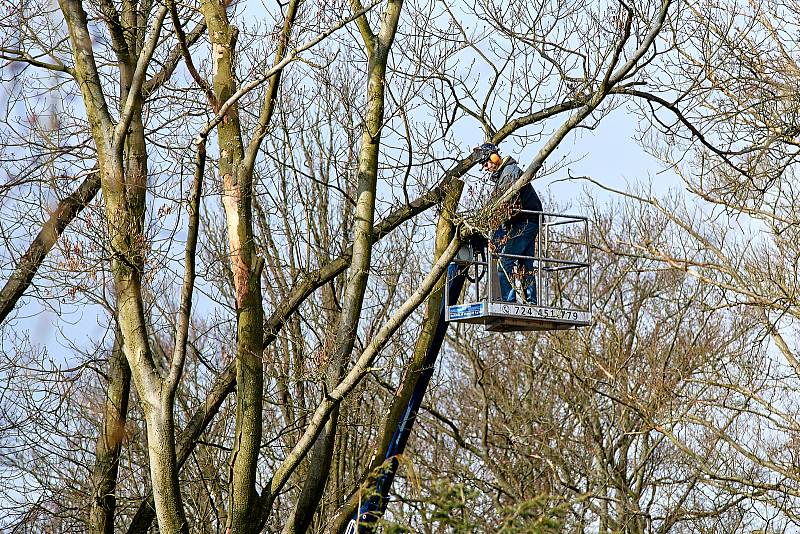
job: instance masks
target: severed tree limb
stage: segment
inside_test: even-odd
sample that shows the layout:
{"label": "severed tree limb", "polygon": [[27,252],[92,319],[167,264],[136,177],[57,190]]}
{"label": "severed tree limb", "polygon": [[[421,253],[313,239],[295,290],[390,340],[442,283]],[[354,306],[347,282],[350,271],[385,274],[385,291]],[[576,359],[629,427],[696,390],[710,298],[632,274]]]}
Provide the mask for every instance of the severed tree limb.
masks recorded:
{"label": "severed tree limb", "polygon": [[22,257],[8,280],[0,291],[0,324],[6,319],[28,287],[41,264],[67,226],[85,207],[96,195],[100,188],[100,174],[95,168],[71,195],[60,201],[55,210],[44,224],[36,237]]}

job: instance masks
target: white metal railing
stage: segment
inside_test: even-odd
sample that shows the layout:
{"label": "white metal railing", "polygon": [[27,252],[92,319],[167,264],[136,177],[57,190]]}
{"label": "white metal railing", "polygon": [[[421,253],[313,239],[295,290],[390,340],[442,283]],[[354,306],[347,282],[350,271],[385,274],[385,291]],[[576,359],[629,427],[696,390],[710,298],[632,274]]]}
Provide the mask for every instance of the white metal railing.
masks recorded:
{"label": "white metal railing", "polygon": [[[514,216],[527,215],[538,222],[538,231],[533,255],[508,254],[501,251],[505,243],[500,243],[499,250],[486,250],[488,244],[473,246],[454,260],[470,273],[474,287],[474,297],[470,298],[471,291],[465,291],[461,302],[502,302],[499,287],[499,268],[501,258],[511,258],[522,261],[527,260],[535,267],[536,295],[536,306],[564,310],[592,311],[592,295],[591,250],[589,246],[589,225],[586,217],[576,215],[520,210]],[[505,273],[517,296],[518,303],[525,295],[524,277],[514,273]],[[518,282],[518,278],[523,278],[522,288]],[[445,302],[448,306],[455,303]],[[514,235],[506,238],[513,239]]]}

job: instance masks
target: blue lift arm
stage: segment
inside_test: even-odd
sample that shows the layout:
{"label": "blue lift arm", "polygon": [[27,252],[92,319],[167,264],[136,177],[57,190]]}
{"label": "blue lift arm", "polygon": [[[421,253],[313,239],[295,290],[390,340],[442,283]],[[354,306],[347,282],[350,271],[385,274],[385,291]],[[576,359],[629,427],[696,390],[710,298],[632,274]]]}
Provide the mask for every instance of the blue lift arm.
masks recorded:
{"label": "blue lift arm", "polygon": [[435,368],[435,364],[442,346],[448,323],[445,319],[445,302],[457,302],[466,280],[466,268],[455,264],[450,264],[447,271],[446,286],[447,297],[443,292],[440,308],[439,318],[436,324],[432,340],[427,350],[422,370],[408,403],[394,432],[387,450],[383,470],[377,478],[372,493],[368,495],[354,518],[347,527],[345,534],[367,534],[373,532],[377,521],[382,517],[388,503],[388,495],[399,464],[397,456],[403,453],[407,443],[421,403]]}

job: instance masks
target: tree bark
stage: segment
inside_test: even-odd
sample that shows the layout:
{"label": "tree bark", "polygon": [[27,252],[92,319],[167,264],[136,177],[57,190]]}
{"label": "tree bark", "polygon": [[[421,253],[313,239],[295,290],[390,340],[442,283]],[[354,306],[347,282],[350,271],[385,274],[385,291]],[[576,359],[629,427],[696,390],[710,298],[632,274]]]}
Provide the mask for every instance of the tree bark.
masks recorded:
{"label": "tree bark", "polygon": [[112,534],[114,530],[114,520],[116,508],[116,486],[120,454],[125,438],[125,426],[129,399],[131,374],[123,352],[121,335],[118,330],[109,360],[108,382],[106,392],[106,403],[101,432],[96,444],[95,463],[92,476],[94,490],[90,509],[89,530],[91,534]]}
{"label": "tree bark", "polygon": [[[263,369],[261,357],[264,342],[262,297],[260,278],[263,261],[256,255],[252,216],[253,173],[244,164],[245,151],[238,111],[238,103],[234,103],[225,112],[217,131],[220,150],[219,173],[223,182],[222,200],[227,224],[228,246],[235,290],[237,323],[236,381],[238,385],[236,399],[236,428],[229,469],[230,473],[229,506],[226,530],[229,534],[248,533],[254,531],[254,506],[258,496],[255,485],[256,470],[263,427],[262,414],[263,400]],[[217,103],[225,102],[237,91],[234,73],[235,49],[238,30],[229,23],[225,6],[212,0],[202,2],[202,10],[211,39],[213,60],[213,92]]]}

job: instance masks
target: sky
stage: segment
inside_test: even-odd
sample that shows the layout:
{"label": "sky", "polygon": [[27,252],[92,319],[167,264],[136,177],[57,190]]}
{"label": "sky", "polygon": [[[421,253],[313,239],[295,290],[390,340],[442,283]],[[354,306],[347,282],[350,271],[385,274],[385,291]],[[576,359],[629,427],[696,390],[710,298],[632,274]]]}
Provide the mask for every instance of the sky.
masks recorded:
{"label": "sky", "polygon": [[[563,141],[555,156],[566,154],[570,162],[568,166],[553,175],[534,180],[534,185],[546,203],[550,200],[559,206],[568,206],[571,213],[580,214],[580,201],[585,188],[593,189],[595,198],[610,200],[614,197],[582,181],[564,181],[568,169],[573,175],[590,177],[610,187],[625,190],[631,184],[653,181],[656,192],[664,191],[677,183],[675,177],[668,174],[658,174],[663,168],[662,164],[644,152],[634,139],[638,125],[636,116],[624,107],[620,107],[602,120],[596,130],[580,130]],[[82,309],[67,305],[60,308],[61,316],[32,299],[23,299],[24,304],[17,311],[18,323],[25,325],[33,340],[51,348],[51,353],[73,344],[82,345],[90,340],[97,340],[105,329],[104,321],[88,305]],[[514,143],[510,142],[500,146],[504,154],[512,154],[524,168],[536,153],[537,145],[528,145],[523,152],[517,152]],[[246,2],[248,11],[260,10],[255,2]],[[465,132],[464,138],[471,143],[476,132]],[[481,174],[477,169],[473,169],[472,175]],[[10,342],[8,338],[3,338],[4,345]],[[554,210],[553,206],[546,206],[545,210]]]}

